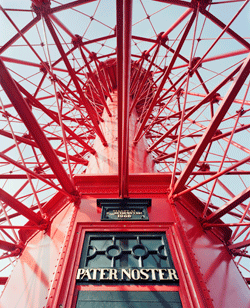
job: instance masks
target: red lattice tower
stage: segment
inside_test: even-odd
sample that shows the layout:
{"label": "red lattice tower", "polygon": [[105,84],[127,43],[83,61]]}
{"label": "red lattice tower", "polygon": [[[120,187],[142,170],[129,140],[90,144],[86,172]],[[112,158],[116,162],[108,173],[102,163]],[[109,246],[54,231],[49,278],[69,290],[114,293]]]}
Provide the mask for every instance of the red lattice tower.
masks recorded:
{"label": "red lattice tower", "polygon": [[[52,259],[61,260],[69,253],[69,248],[76,225],[78,207],[84,194],[110,194],[110,198],[129,198],[139,194],[164,194],[180,228],[190,259],[198,261],[194,268],[208,302],[216,297],[208,278],[221,269],[220,254],[211,261],[214,269],[203,270],[202,255],[208,260],[212,249],[205,241],[200,243],[204,252],[199,252],[190,233],[214,234],[223,251],[243,276],[236,299],[243,293],[249,305],[249,291],[247,285],[250,281],[249,267],[250,223],[250,166],[249,77],[250,67],[249,16],[249,1],[183,1],[179,0],[141,1],[72,1],[26,0],[19,3],[4,3],[1,9],[0,74],[1,94],[0,213],[1,284],[6,286],[2,299],[10,298],[12,279],[6,283],[11,272],[16,277],[28,246],[34,238],[49,236],[55,220],[59,226],[65,209],[69,211],[65,220],[64,238],[54,240],[57,249]],[[54,272],[52,281],[45,275],[44,280],[49,295],[60,288],[54,280],[60,272]],[[60,291],[51,304],[45,293],[41,305],[54,305],[61,295]],[[195,223],[189,225],[185,211],[190,212]],[[234,285],[233,273],[224,284]],[[105,177],[110,175],[109,188],[105,188]],[[29,262],[39,265],[39,260],[31,258]],[[161,222],[161,211],[157,219]]]}

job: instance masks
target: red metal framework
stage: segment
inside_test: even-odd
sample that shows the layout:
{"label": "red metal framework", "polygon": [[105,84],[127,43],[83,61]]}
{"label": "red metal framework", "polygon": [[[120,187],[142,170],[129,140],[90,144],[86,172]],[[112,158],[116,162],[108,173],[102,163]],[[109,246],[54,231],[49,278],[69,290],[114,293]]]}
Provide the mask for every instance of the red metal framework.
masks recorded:
{"label": "red metal framework", "polygon": [[[104,111],[112,117],[106,98],[112,99],[112,92],[118,91],[118,168],[119,182],[118,197],[129,197],[129,147],[138,147],[139,141],[146,137],[149,152],[153,155],[157,171],[171,176],[170,191],[166,192],[175,201],[181,202],[190,191],[204,203],[203,213],[198,217],[204,229],[217,228],[223,222],[232,229],[232,236],[226,243],[242,273],[249,282],[250,209],[249,197],[250,176],[249,75],[250,70],[249,1],[219,0],[181,1],[177,0],[145,1],[83,1],[26,0],[12,4],[5,0],[1,7],[0,69],[1,121],[0,134],[1,138],[0,167],[1,188],[0,193],[0,223],[1,275],[0,283],[4,284],[10,268],[16,261],[25,244],[19,230],[45,230],[60,208],[48,211],[48,201],[59,191],[68,201],[78,202],[79,195],[73,179],[75,175],[84,173],[89,161],[96,153],[94,142],[97,138],[107,149],[108,143],[101,124],[105,121]],[[137,111],[137,130],[131,139],[129,118]]]}

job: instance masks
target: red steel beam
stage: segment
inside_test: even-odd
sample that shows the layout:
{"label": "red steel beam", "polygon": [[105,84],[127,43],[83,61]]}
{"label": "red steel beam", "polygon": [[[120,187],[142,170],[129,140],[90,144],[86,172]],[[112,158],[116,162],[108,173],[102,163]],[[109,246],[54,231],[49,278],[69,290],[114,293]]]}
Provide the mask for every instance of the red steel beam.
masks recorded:
{"label": "red steel beam", "polygon": [[[213,180],[218,178],[223,175],[227,174],[234,169],[250,161],[250,156],[247,156],[247,157],[230,166],[223,170],[219,172],[217,171],[213,176],[202,181],[192,187],[186,189],[175,195],[173,195],[173,198],[176,198],[187,193],[188,192],[198,188],[198,187],[202,186],[207,183]],[[228,193],[230,194],[230,190]]]}
{"label": "red steel beam", "polygon": [[18,249],[19,250],[21,250],[22,247],[19,245],[8,242],[1,240],[0,241],[0,249],[13,252],[14,251]]}
{"label": "red steel beam", "polygon": [[56,8],[51,8],[50,13],[50,14],[53,13],[60,12],[67,9],[76,7],[81,5],[84,4],[90,3],[95,1],[97,0],[76,0],[78,1],[69,2],[71,3],[64,4],[60,6],[54,7]]}
{"label": "red steel beam", "polygon": [[220,124],[230,107],[241,88],[244,83],[250,72],[250,53],[245,60],[238,74],[235,78],[232,85],[223,100],[218,109],[216,113],[212,119],[203,136],[197,145],[190,158],[182,173],[178,179],[173,190],[173,194],[179,193],[183,188],[190,174],[196,166],[196,165],[207,146],[210,142]]}
{"label": "red steel beam", "polygon": [[195,19],[196,15],[196,11],[194,11],[187,25],[179,43],[172,58],[168,67],[164,74],[160,84],[154,97],[147,111],[136,135],[134,139],[134,143],[137,143],[148,120],[154,107],[158,101],[161,92],[164,86],[166,81],[170,74],[176,60],[184,43]]}
{"label": "red steel beam", "polygon": [[132,24],[132,8],[133,0],[124,0],[123,3],[123,69],[122,88],[123,92],[122,109],[122,126],[121,163],[121,172],[119,182],[122,184],[119,188],[120,193],[120,197],[124,198],[128,196],[128,170],[129,148],[129,113],[130,91],[131,63],[131,46]]}
{"label": "red steel beam", "polygon": [[124,24],[123,15],[123,1],[117,0],[116,1],[116,26],[117,46],[116,51],[117,49],[117,84],[118,116],[118,167],[119,189],[119,196],[121,193],[121,175],[122,173],[121,168],[121,164],[122,142],[122,113],[123,91],[123,34],[123,22]]}
{"label": "red steel beam", "polygon": [[[241,49],[239,50],[238,50],[231,52],[221,54],[214,56],[210,56],[212,57],[202,59],[201,64],[209,62],[214,61],[221,59],[225,59],[229,57],[232,57],[240,55],[249,53],[249,50],[247,49]],[[185,64],[183,65],[177,66],[172,69],[177,69],[184,68],[188,66],[189,65]]]}
{"label": "red steel beam", "polygon": [[[184,119],[185,120],[188,118],[203,105],[212,100],[217,92],[239,71],[241,66],[239,66],[231,73],[217,86],[202,100],[192,108],[189,112],[185,114]],[[155,142],[148,148],[148,151],[152,151],[156,146],[166,138],[176,129],[177,129],[180,124],[180,120],[174,125],[164,134]]]}
{"label": "red steel beam", "polygon": [[41,18],[40,16],[36,16],[33,20],[28,23],[24,28],[20,30],[20,33],[18,33],[12,37],[9,41],[0,48],[0,54],[1,54],[6,50],[13,44],[21,37],[21,34],[24,34],[34,26]]}
{"label": "red steel beam", "polygon": [[[59,125],[60,125],[59,116],[54,112],[48,109],[42,104],[32,95],[18,83],[16,83],[16,84],[21,92],[29,99],[33,102],[34,106],[40,109],[46,114],[54,121]],[[95,154],[95,150],[85,142],[75,133],[70,129],[67,125],[63,124],[63,127],[66,132],[76,140],[84,147],[93,154]]]}
{"label": "red steel beam", "polygon": [[[27,174],[21,174],[17,173],[19,174],[0,174],[0,179],[26,179],[27,181]],[[43,174],[42,177],[44,179],[56,179],[56,176],[53,174]],[[37,178],[37,175],[36,177],[31,175],[30,174],[31,178]],[[63,190],[62,192],[64,192]],[[51,185],[51,182],[50,183]]]}
{"label": "red steel beam", "polygon": [[0,285],[5,285],[8,279],[8,277],[0,277]]}
{"label": "red steel beam", "polygon": [[[47,179],[42,176],[38,174],[24,166],[20,164],[16,161],[12,159],[4,154],[0,152],[0,157],[5,160],[9,162],[22,170],[23,170],[27,173],[33,177],[38,179],[42,181],[48,185],[52,187],[58,191],[62,193],[68,195],[66,196],[70,196],[69,194],[65,192],[52,182],[48,181]],[[26,178],[27,180],[27,176],[26,174]]]}
{"label": "red steel beam", "polygon": [[[117,36],[114,34],[109,35],[105,36],[90,40],[83,42],[81,42],[80,46],[82,46],[85,50],[86,51],[90,54],[92,53],[84,46],[87,45],[91,44],[101,41],[105,41],[109,39],[115,38]],[[111,53],[111,54],[104,55],[96,58],[99,59],[103,57],[107,57],[113,55],[115,55],[115,53]]]}
{"label": "red steel beam", "polygon": [[72,67],[59,40],[55,30],[48,15],[44,15],[44,19],[53,39],[62,58],[68,70],[68,72],[71,78],[84,105],[91,119],[97,134],[100,138],[103,144],[106,146],[107,144],[106,140],[99,126],[96,112],[92,106],[89,102],[85,97],[81,87],[79,83],[75,72]]}
{"label": "red steel beam", "polygon": [[245,247],[250,246],[250,239],[248,240],[247,240],[237,243],[233,244],[228,246],[229,249],[240,249]]}
{"label": "red steel beam", "polygon": [[127,1],[125,0],[121,1],[117,0],[116,4],[117,14],[117,32],[116,30],[117,38],[117,80],[118,102],[118,166],[119,188],[119,195],[123,198],[128,196],[128,153],[129,131],[128,133],[129,105],[130,78],[131,58],[131,47],[132,25],[132,0]]}
{"label": "red steel beam", "polygon": [[[33,141],[27,138],[15,135],[14,134],[15,139],[19,142],[29,145],[36,148],[40,148],[39,147],[36,142]],[[70,159],[71,160],[77,163],[80,163],[86,165],[88,164],[88,161],[80,158],[69,155]],[[8,138],[13,139],[13,135],[10,133],[0,129],[0,135],[4,136]],[[65,153],[60,151],[56,149],[54,150],[57,155],[61,157],[66,158],[66,154]],[[61,141],[61,138],[60,139]]]}
{"label": "red steel beam", "polygon": [[176,5],[181,6],[192,8],[196,7],[195,6],[193,1],[191,2],[184,1],[180,0],[154,0],[154,1],[166,3],[172,4]]}
{"label": "red steel beam", "polygon": [[248,53],[250,51],[247,49],[242,49],[238,50],[222,54],[216,55],[217,56],[212,56],[208,58],[203,59],[202,62],[203,63],[209,62],[211,61],[215,61],[220,59],[224,59],[230,57],[236,56]]}
{"label": "red steel beam", "polygon": [[250,197],[250,187],[249,187],[233,198],[228,202],[221,207],[219,209],[212,213],[207,217],[203,220],[203,223],[212,223],[226,214],[234,208]]}
{"label": "red steel beam", "polygon": [[[209,19],[222,29],[226,28],[226,25],[220,20],[212,14],[206,10],[205,9],[201,9],[200,12]],[[240,43],[249,50],[250,50],[250,44],[243,38],[235,32],[230,28],[229,27],[226,31],[227,33]]]}
{"label": "red steel beam", "polygon": [[[44,68],[45,67],[41,64],[27,61],[11,58],[2,56],[0,58],[5,62],[13,63],[27,66],[36,67],[40,69]],[[65,69],[58,68],[54,68],[54,70],[63,72],[67,72],[67,70]]]}
{"label": "red steel beam", "polygon": [[[194,9],[190,8],[184,12],[173,24],[167,31],[165,31],[161,37],[163,39],[167,38],[169,33],[171,32],[184,20],[193,10]],[[144,55],[146,56],[149,55],[150,52],[156,47],[158,43],[156,43],[148,49],[145,53]],[[140,61],[141,61],[141,59],[137,60]]]}
{"label": "red steel beam", "polygon": [[41,216],[41,215],[34,212],[30,209],[28,208],[19,201],[0,188],[0,198],[4,203],[12,208],[19,213],[25,217],[29,220],[33,222],[38,225],[46,222]]}
{"label": "red steel beam", "polygon": [[4,64],[0,58],[0,83],[19,115],[25,125],[33,137],[40,149],[40,150],[50,166],[64,190],[73,195],[76,191],[74,186],[62,165],[55,153],[52,147],[31,111],[30,108],[24,99]]}
{"label": "red steel beam", "polygon": [[[210,144],[215,141],[222,139],[228,136],[230,136],[231,132],[232,131],[228,131],[228,132],[212,137],[209,143]],[[168,154],[161,157],[155,159],[158,163],[163,160],[166,159],[170,158],[175,156],[175,152]],[[179,154],[190,151],[190,150],[195,149],[197,145],[195,143],[195,145],[187,147],[179,151]],[[250,124],[243,126],[235,130],[234,134],[235,134],[242,131],[250,128]],[[168,137],[172,139],[172,135]]]}

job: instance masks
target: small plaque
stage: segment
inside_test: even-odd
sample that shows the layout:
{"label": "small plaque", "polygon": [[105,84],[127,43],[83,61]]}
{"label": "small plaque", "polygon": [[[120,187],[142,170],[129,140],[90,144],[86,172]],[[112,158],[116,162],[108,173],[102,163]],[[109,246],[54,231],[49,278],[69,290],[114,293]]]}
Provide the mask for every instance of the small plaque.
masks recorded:
{"label": "small plaque", "polygon": [[149,206],[151,206],[151,199],[97,199],[97,205],[102,207],[102,211],[101,220],[104,221],[147,221],[149,220],[147,208]]}

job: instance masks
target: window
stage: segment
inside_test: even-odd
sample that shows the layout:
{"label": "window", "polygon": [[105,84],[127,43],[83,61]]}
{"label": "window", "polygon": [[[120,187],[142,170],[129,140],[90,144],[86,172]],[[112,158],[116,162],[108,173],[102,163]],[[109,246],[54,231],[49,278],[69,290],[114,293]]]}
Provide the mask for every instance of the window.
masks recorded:
{"label": "window", "polygon": [[171,256],[166,237],[164,233],[114,233],[110,234],[104,233],[100,234],[92,233],[87,233],[86,235],[77,276],[77,284],[95,283],[107,281],[105,283],[143,283],[164,283],[178,285],[178,278]]}

